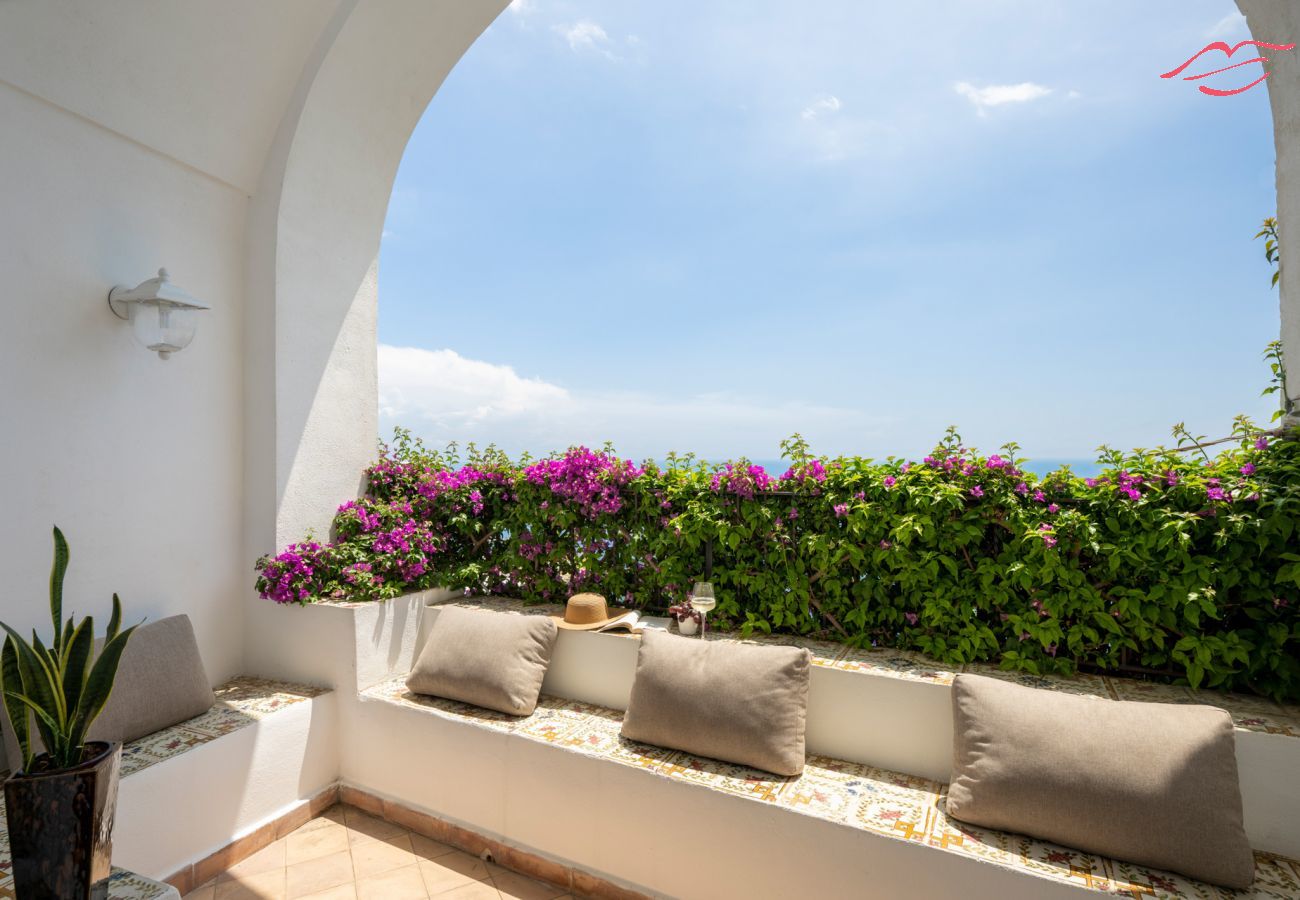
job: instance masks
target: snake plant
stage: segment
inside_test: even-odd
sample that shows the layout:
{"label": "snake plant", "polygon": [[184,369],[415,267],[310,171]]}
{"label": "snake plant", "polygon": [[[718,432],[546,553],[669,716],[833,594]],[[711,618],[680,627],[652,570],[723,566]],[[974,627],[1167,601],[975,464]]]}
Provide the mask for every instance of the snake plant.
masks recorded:
{"label": "snake plant", "polygon": [[[53,528],[54,557],[50,580],[50,607],[54,637],[48,648],[33,629],[30,644],[6,624],[0,623],[7,635],[0,657],[0,691],[23,757],[23,772],[31,774],[34,762],[44,771],[72,768],[82,763],[87,731],[109,698],[122,653],[135,626],[120,631],[121,609],[118,595],[112,595],[112,612],[102,650],[93,661],[94,631],[93,617],[87,617],[75,626],[71,617],[61,626],[63,582],[69,559],[68,545],[60,529]],[[31,726],[33,722],[49,758],[37,762],[33,749]]]}

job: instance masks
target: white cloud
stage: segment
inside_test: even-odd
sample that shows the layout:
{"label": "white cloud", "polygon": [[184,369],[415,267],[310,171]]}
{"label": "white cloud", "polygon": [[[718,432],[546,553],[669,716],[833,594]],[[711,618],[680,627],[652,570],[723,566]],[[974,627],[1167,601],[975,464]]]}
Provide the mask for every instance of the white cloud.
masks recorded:
{"label": "white cloud", "polygon": [[980,88],[966,82],[958,82],[953,86],[956,92],[970,100],[981,116],[985,114],[986,108],[1010,104],[1031,102],[1051,94],[1052,90],[1044,86],[1029,82],[1012,85],[991,85]]}
{"label": "white cloud", "polygon": [[1227,14],[1206,32],[1206,37],[1215,39],[1247,33],[1246,17],[1238,11],[1232,11]]}
{"label": "white cloud", "polygon": [[835,163],[861,158],[891,144],[893,139],[892,129],[874,120],[861,118],[845,113],[843,103],[837,96],[827,94],[817,98],[801,111],[799,127],[795,131],[798,144],[804,154],[810,151],[812,160],[823,163]]}
{"label": "white cloud", "polygon": [[597,52],[611,59],[616,58],[611,49],[611,40],[603,27],[592,20],[581,20],[573,24],[553,26],[553,30],[567,41],[571,50],[575,52],[590,51]]}
{"label": "white cloud", "polygon": [[840,99],[832,94],[818,99],[804,109],[801,114],[802,118],[810,121],[814,119],[839,112],[842,106]]}
{"label": "white cloud", "polygon": [[512,0],[507,9],[513,14],[517,16],[522,16],[530,14],[536,11],[536,5],[535,0]]}
{"label": "white cloud", "polygon": [[564,389],[537,379],[522,378],[510,367],[467,359],[451,350],[429,350],[380,344],[378,351],[380,382],[379,408],[381,416],[398,419],[413,416],[452,430],[472,427],[474,423],[531,414],[565,404],[571,399]]}
{"label": "white cloud", "polygon": [[648,393],[591,389],[574,392],[542,379],[521,377],[512,367],[469,359],[449,349],[431,350],[380,344],[378,354],[380,427],[386,435],[395,424],[406,426],[436,447],[449,441],[494,443],[515,454],[525,449],[539,454],[581,443],[596,447],[609,440],[630,457],[660,456],[670,449],[691,450],[709,458],[724,458],[747,448],[776,448],[781,439],[798,430],[824,446],[834,436],[858,446],[867,435],[881,433],[884,423],[855,410],[800,403],[768,403],[722,391],[669,398]]}

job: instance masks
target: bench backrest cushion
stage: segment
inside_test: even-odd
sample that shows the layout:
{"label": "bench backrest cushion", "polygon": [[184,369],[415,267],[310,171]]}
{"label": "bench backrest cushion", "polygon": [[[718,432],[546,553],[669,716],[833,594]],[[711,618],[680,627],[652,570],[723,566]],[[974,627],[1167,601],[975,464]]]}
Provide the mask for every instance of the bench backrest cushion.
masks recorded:
{"label": "bench backrest cushion", "polygon": [[621,733],[625,738],[749,766],[784,776],[796,776],[804,770],[806,715],[811,658],[807,649],[688,638],[649,628],[642,634],[634,682]]}
{"label": "bench backrest cushion", "polygon": [[548,616],[510,613],[451,606],[439,607],[427,639],[406,682],[411,692],[457,700],[512,715],[529,716],[535,709],[558,633],[554,620]]}
{"label": "bench backrest cushion", "polygon": [[1208,706],[1114,701],[1036,689],[993,678],[959,674],[953,686],[954,762],[946,809],[952,817],[979,826],[1022,833],[1092,853],[1177,872],[1218,885],[1242,889],[1254,880],[1254,858],[1244,830],[1232,721],[1227,711]]}
{"label": "bench backrest cushion", "polygon": [[[88,740],[129,742],[207,712],[216,701],[201,660],[191,622],[187,615],[177,615],[142,625],[133,632],[122,654],[112,692],[103,710],[92,724],[88,734]],[[7,715],[1,714],[6,753],[10,770],[21,767],[21,755]],[[34,749],[39,753],[44,749],[33,727]],[[101,638],[96,641],[96,654],[102,646]]]}

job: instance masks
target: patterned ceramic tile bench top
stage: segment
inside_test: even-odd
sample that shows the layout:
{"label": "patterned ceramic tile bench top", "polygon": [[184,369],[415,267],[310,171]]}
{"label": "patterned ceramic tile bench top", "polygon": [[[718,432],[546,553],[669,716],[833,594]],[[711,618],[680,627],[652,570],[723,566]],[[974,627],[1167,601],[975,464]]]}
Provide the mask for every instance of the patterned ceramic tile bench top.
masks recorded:
{"label": "patterned ceramic tile bench top", "polygon": [[[948,685],[962,672],[998,677],[1039,688],[1111,699],[1211,705],[1228,710],[1239,729],[1300,738],[1300,706],[1280,704],[1266,698],[1213,691],[1194,691],[1189,687],[1094,675],[1081,674],[1074,677],[1042,676],[999,670],[995,665],[983,664],[952,666],[936,662],[912,651],[888,649],[859,649],[832,642],[787,635],[754,635],[746,641],[803,647],[809,650],[816,666],[888,677]],[[470,600],[453,599],[437,605],[459,605],[528,614],[562,614],[563,606],[527,606],[520,601],[507,598],[477,598]],[[734,634],[710,633],[709,640],[743,640]],[[627,637],[627,632],[608,632]]]}
{"label": "patterned ceramic tile bench top", "polygon": [[1257,878],[1253,889],[1241,892],[1214,887],[1176,875],[1086,854],[1022,836],[978,829],[950,820],[944,813],[946,784],[823,757],[811,757],[803,776],[783,779],[744,767],[624,740],[619,734],[623,714],[617,711],[543,695],[534,715],[521,719],[461,703],[411,694],[399,678],[369,688],[364,697],[548,743],[563,749],[643,769],[662,776],[781,807],[798,813],[900,840],[911,841],[1054,880],[1075,884],[1108,894],[1136,898],[1192,898],[1208,900],[1235,898],[1300,898],[1300,862],[1257,853]]}
{"label": "patterned ceramic tile bench top", "polygon": [[206,713],[126,744],[123,749],[121,775],[129,775],[235,731],[292,705],[327,693],[328,689],[288,683],[248,676],[240,676],[215,689],[217,701]]}

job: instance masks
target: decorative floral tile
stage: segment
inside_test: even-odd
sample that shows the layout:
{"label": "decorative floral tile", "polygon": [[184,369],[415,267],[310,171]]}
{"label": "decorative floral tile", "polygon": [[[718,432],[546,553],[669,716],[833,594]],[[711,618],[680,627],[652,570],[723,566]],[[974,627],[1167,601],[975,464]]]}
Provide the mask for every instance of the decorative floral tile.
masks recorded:
{"label": "decorative floral tile", "polygon": [[328,693],[328,689],[244,676],[240,676],[215,689],[216,704],[206,712],[194,718],[123,745],[121,775],[125,777],[251,724],[290,706]]}
{"label": "decorative floral tile", "polygon": [[1188,687],[1136,681],[1128,679],[1106,678],[1114,698],[1123,700],[1183,704],[1199,704],[1219,707],[1229,712],[1237,729],[1294,737],[1300,737],[1300,720],[1292,716],[1282,705],[1263,697],[1206,690],[1195,691]]}
{"label": "decorative floral tile", "polygon": [[962,668],[964,673],[999,679],[1029,687],[1063,693],[1107,699],[1116,699],[1104,677],[1082,673],[1072,677],[1064,677],[1003,670],[992,664],[970,664]]}
{"label": "decorative floral tile", "polygon": [[[754,634],[741,642],[783,646],[789,646],[808,649],[812,657],[812,665],[832,667],[848,648],[843,645],[794,635],[778,634],[768,635]],[[725,640],[730,639],[741,640],[733,635],[719,634],[719,639]]]}
{"label": "decorative floral tile", "polygon": [[952,668],[940,665],[915,652],[890,649],[866,649],[848,648],[833,664],[834,668],[850,671],[942,684],[951,684],[957,674]]}

